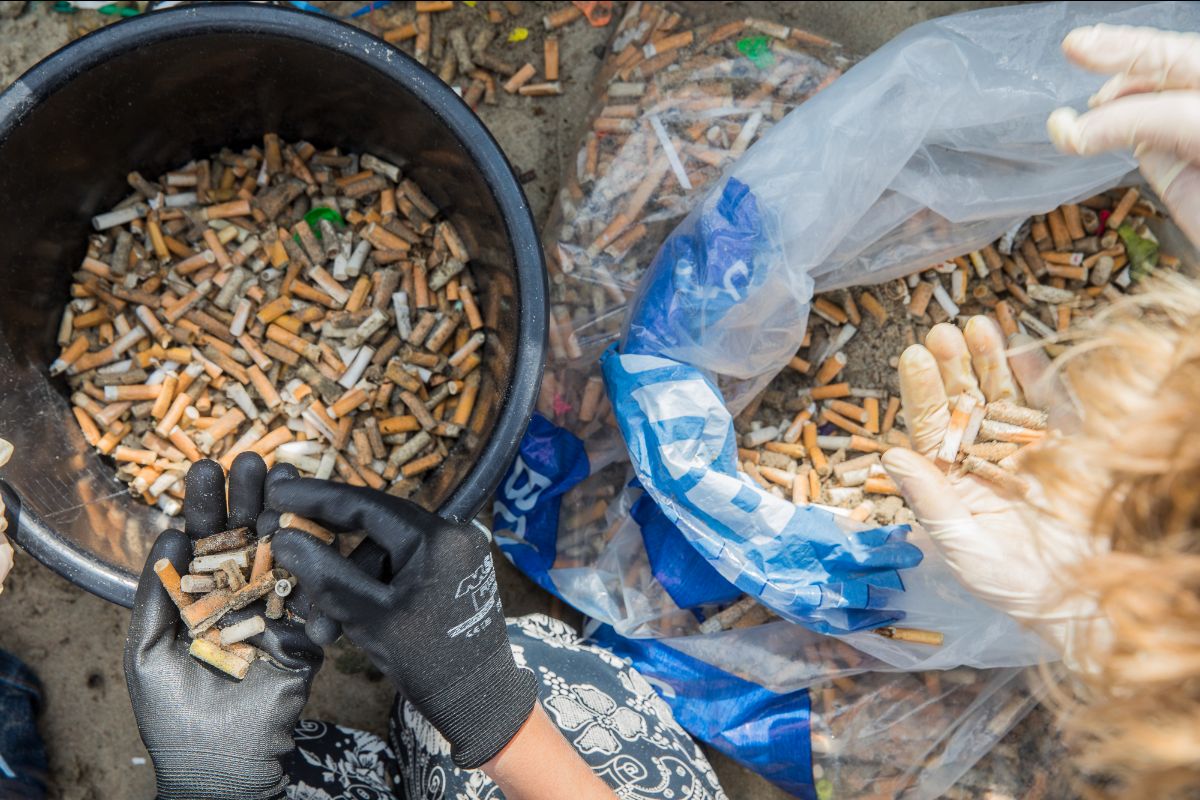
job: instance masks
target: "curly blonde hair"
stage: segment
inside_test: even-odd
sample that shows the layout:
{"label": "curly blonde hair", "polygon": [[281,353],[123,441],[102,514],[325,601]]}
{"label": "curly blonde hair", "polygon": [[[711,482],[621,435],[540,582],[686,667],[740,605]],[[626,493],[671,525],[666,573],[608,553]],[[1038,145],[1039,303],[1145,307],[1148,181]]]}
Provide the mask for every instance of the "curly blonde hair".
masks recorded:
{"label": "curly blonde hair", "polygon": [[1072,591],[1097,599],[1111,626],[1112,640],[1083,642],[1083,662],[1097,665],[1056,696],[1064,733],[1089,784],[1084,791],[1092,796],[1156,799],[1200,796],[1200,323],[1200,284],[1173,275],[1147,281],[1143,291],[1129,296],[1099,315],[1056,365],[1070,387],[1080,418],[1080,429],[1033,452],[1023,464],[1043,485],[1051,508],[1090,509],[1090,531],[1110,546],[1105,554],[1091,558],[1072,575]]}

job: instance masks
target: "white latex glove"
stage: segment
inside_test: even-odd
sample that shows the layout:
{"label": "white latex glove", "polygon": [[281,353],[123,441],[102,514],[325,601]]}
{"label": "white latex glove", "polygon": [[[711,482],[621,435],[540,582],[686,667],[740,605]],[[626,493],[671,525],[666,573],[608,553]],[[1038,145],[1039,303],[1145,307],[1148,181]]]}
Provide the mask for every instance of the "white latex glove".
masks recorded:
{"label": "white latex glove", "polygon": [[1056,391],[1041,378],[1050,364],[1043,351],[1022,334],[1012,337],[1016,353],[1009,364],[1001,331],[988,317],[973,317],[962,332],[953,324],[938,324],[928,334],[925,346],[912,345],[901,355],[899,368],[903,408],[914,450],[892,448],[883,457],[883,464],[899,487],[919,523],[926,530],[961,582],[985,602],[1031,625],[1060,649],[1069,665],[1080,667],[1074,654],[1080,635],[1095,622],[1096,606],[1089,601],[1056,600],[1067,587],[1070,569],[1094,552],[1091,539],[1075,528],[1038,512],[1023,498],[1011,495],[993,483],[933,460],[951,418],[947,400],[964,391],[989,402],[1004,399],[1046,408],[1046,393]]}
{"label": "white latex glove", "polygon": [[[5,506],[2,498],[0,498],[0,593],[2,593],[4,580],[12,568],[14,556],[14,551],[4,534],[7,528],[7,520],[5,516]],[[0,438],[0,467],[4,466],[12,455],[13,447],[8,441]]]}
{"label": "white latex glove", "polygon": [[1192,242],[1200,246],[1200,35],[1126,26],[1095,25],[1074,29],[1061,43],[1067,59],[1091,71],[1114,75],[1088,102],[1091,110],[1081,116],[1071,108],[1056,109],[1046,123],[1051,140],[1063,152],[1088,156],[1116,149],[1133,148],[1142,172],[1172,214],[1175,221]]}

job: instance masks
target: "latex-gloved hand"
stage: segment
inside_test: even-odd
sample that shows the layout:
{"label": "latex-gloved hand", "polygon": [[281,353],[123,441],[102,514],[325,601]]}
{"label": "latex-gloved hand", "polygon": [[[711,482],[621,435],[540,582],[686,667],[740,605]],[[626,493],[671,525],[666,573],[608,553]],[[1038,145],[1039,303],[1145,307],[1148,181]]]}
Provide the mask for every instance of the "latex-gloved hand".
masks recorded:
{"label": "latex-gloved hand", "polygon": [[[1073,600],[1055,601],[1067,587],[1070,570],[1091,554],[1092,540],[1078,528],[1039,512],[1023,498],[1010,494],[996,484],[934,460],[950,420],[949,401],[965,391],[988,403],[1000,399],[1045,409],[1060,390],[1042,380],[1050,360],[1023,333],[1013,337],[1014,354],[1010,367],[1001,330],[985,316],[971,318],[964,332],[951,324],[937,324],[927,336],[926,346],[914,345],[903,351],[899,367],[903,408],[914,450],[895,448],[883,455],[883,465],[896,482],[920,524],[927,531],[961,582],[987,603],[1032,625],[1061,650],[1069,666],[1080,667],[1073,655],[1082,633],[1095,622],[1095,608],[1090,602]],[[1061,414],[1051,409],[1051,426]],[[1088,635],[1099,633],[1094,625]]]}
{"label": "latex-gloved hand", "polygon": [[1069,60],[1091,71],[1114,75],[1088,102],[1091,110],[1081,116],[1071,108],[1059,108],[1047,119],[1051,141],[1063,152],[1089,156],[1116,149],[1133,148],[1142,172],[1190,240],[1200,246],[1200,35],[1144,28],[1101,24],[1074,29],[1061,44]]}
{"label": "latex-gloved hand", "polygon": [[[237,457],[230,471],[227,514],[224,471],[210,460],[194,463],[187,476],[184,512],[187,534],[168,529],[159,537],[149,556],[138,587],[125,652],[125,674],[139,731],[155,765],[159,800],[264,800],[282,797],[287,782],[282,760],[294,750],[293,733],[323,655],[295,622],[268,620],[266,632],[248,640],[271,659],[255,661],[241,683],[197,660],[188,653],[189,641],[178,611],[152,570],[156,560],[167,557],[181,574],[186,573],[192,550],[190,541],[234,527],[254,526],[263,504],[264,484],[297,474],[288,465],[277,467],[268,476],[265,464],[257,454],[249,453]],[[262,614],[261,606],[253,606],[240,615]]]}
{"label": "latex-gloved hand", "polygon": [[[450,743],[456,765],[475,769],[491,759],[512,739],[533,710],[536,699],[535,676],[516,665],[510,648],[487,537],[472,525],[449,522],[405,500],[367,489],[312,479],[296,479],[273,483],[268,492],[268,507],[280,512],[291,512],[338,530],[361,530],[386,553],[388,580],[380,580],[312,537],[292,529],[282,528],[273,539],[273,552],[280,565],[294,574],[318,608],[330,617]],[[279,518],[266,511],[259,520],[259,533],[271,531]]]}

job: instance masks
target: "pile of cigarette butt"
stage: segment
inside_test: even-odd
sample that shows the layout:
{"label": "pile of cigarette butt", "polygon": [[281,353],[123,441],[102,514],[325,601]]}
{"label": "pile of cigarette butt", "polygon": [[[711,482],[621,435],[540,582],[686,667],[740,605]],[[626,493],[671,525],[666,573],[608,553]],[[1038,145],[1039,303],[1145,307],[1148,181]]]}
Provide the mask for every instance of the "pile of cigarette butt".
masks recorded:
{"label": "pile of cigarette butt", "polygon": [[[510,21],[519,22],[524,13],[524,2],[489,3],[485,12],[472,14],[470,18],[485,20],[468,39],[468,26],[462,16],[448,14],[456,5],[448,0],[419,1],[415,3],[415,18],[380,32],[384,40],[409,52],[417,61],[435,71],[443,82],[455,87],[473,111],[482,102],[488,105],[497,104],[497,85],[507,93],[536,97],[561,95],[559,41],[555,34],[544,38],[541,69],[532,62],[518,63],[498,52],[494,42],[521,41],[529,32],[518,26],[510,31],[503,25]],[[540,23],[546,32],[553,32],[582,18],[584,13],[573,4],[567,5],[543,16]],[[434,24],[443,17],[453,22]]]}
{"label": "pile of cigarette butt", "polygon": [[[1147,221],[1159,212],[1134,189],[1118,189],[1033,217],[988,246],[875,289],[851,290],[815,297],[803,346],[787,367],[737,418],[740,469],[768,491],[799,504],[814,502],[858,522],[877,524],[911,523],[915,520],[881,465],[881,454],[891,447],[910,447],[895,386],[865,386],[846,377],[854,370],[846,348],[866,326],[900,325],[904,335],[890,362],[894,368],[901,348],[924,340],[931,325],[947,321],[962,325],[979,313],[992,318],[1007,337],[1022,331],[1039,340],[1052,358],[1064,348],[1055,339],[1086,320],[1098,309],[1136,287],[1138,280],[1153,270],[1177,268],[1179,259],[1160,253]],[[1047,437],[1047,414],[1009,401],[989,402],[965,393],[950,399],[951,421],[935,458],[944,465],[989,480],[1017,498],[1029,488],[1013,470],[1018,451]],[[774,618],[745,597],[709,618],[702,629],[708,632],[764,622]],[[896,640],[935,646],[943,643],[938,632],[886,627],[875,632]],[[874,336],[871,345],[877,348],[883,336]]]}
{"label": "pile of cigarette butt", "polygon": [[[169,560],[164,558],[155,563],[154,569],[162,585],[178,608],[192,640],[189,651],[192,656],[240,680],[244,678],[254,660],[260,657],[259,650],[245,641],[266,630],[266,619],[281,619],[285,612],[284,602],[297,584],[295,577],[273,566],[270,536],[251,541],[247,527],[217,533],[195,541],[187,575],[181,576]],[[304,531],[331,546],[336,535],[316,524],[289,512],[280,516],[280,526]],[[265,611],[219,629],[215,626],[228,614],[245,609],[263,599]]]}
{"label": "pile of cigarette butt", "polygon": [[547,255],[552,277],[553,322],[551,343],[557,360],[578,359],[586,348],[601,347],[619,334],[625,305],[666,234],[725,169],[796,106],[832,82],[841,73],[807,51],[814,50],[833,61],[834,43],[805,31],[754,17],[688,28],[686,17],[655,3],[631,3],[615,31],[609,55],[597,79],[590,128],[560,191],[548,227]]}
{"label": "pile of cigarette butt", "polygon": [[184,475],[192,462],[211,457],[228,470],[237,454],[255,451],[269,463],[290,462],[302,473],[410,496],[421,478],[441,464],[473,418],[486,336],[470,271],[468,246],[426,195],[400,168],[369,154],[351,155],[301,142],[290,146],[269,132],[261,144],[238,154],[226,150],[149,180],[135,171],[127,176],[133,193],[111,210],[93,218],[94,233],[73,284],[57,338],[63,350],[49,368],[52,375],[66,374],[75,416],[87,442],[116,463],[132,494],[174,516],[181,508]]}

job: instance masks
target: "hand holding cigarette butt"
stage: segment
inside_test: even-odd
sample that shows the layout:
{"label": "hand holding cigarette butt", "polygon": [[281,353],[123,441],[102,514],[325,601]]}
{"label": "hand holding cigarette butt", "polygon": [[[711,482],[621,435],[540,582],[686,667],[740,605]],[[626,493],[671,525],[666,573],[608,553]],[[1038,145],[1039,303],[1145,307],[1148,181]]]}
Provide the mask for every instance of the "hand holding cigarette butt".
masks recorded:
{"label": "hand holding cigarette butt", "polygon": [[1101,24],[1074,29],[1063,41],[1062,47],[1069,60],[1091,71],[1114,75],[1089,101],[1090,110],[1081,116],[1072,108],[1058,108],[1046,122],[1051,140],[1063,152],[1089,156],[1117,149],[1133,148],[1144,176],[1162,199],[1176,222],[1194,243],[1200,243],[1200,105],[1200,34]]}
{"label": "hand holding cigarette butt", "polygon": [[[510,741],[531,714],[537,698],[533,673],[517,667],[509,643],[487,536],[473,525],[446,521],[408,501],[365,488],[342,485],[320,480],[296,478],[270,484],[266,505],[279,513],[278,522],[270,510],[259,519],[260,533],[282,523],[272,542],[278,564],[295,575],[318,609],[330,617],[451,744],[454,762],[462,768],[477,768],[492,758]],[[289,524],[291,513],[337,530],[361,530],[386,554],[385,581]]]}
{"label": "hand holding cigarette butt", "polygon": [[[184,510],[186,533],[169,529],[160,536],[148,557],[137,592],[125,650],[125,674],[140,733],[154,763],[160,800],[217,800],[278,797],[287,783],[282,761],[294,748],[292,733],[307,699],[312,679],[322,662],[322,651],[307,639],[300,624],[287,618],[263,620],[262,609],[251,605],[221,615],[219,631],[208,619],[193,625],[186,611],[214,597],[237,598],[238,591],[193,586],[224,571],[226,581],[244,580],[236,556],[221,550],[237,540],[244,546],[247,528],[252,530],[262,508],[265,485],[296,474],[290,464],[274,468],[268,476],[262,457],[248,452],[235,459],[230,472],[227,509],[224,472],[214,461],[198,461],[187,474]],[[201,559],[228,556],[221,567],[210,574]],[[242,675],[240,682],[218,669]],[[189,625],[198,636],[189,641]]]}
{"label": "hand holding cigarette butt", "polygon": [[971,318],[964,331],[951,324],[935,325],[923,345],[912,345],[902,353],[899,367],[903,407],[914,449],[893,448],[883,456],[883,465],[896,482],[921,525],[931,537],[961,582],[985,601],[1019,619],[1032,623],[1069,658],[1080,623],[1093,610],[1056,602],[1066,571],[1089,555],[1092,539],[1037,511],[1025,498],[1033,488],[1015,469],[1020,448],[1034,444],[1047,434],[1048,414],[1026,406],[1027,399],[1040,406],[1048,389],[1043,377],[1050,363],[1041,348],[1021,347],[1032,340],[1022,334],[1012,337],[1016,353],[1009,359],[1000,329],[986,316]]}

